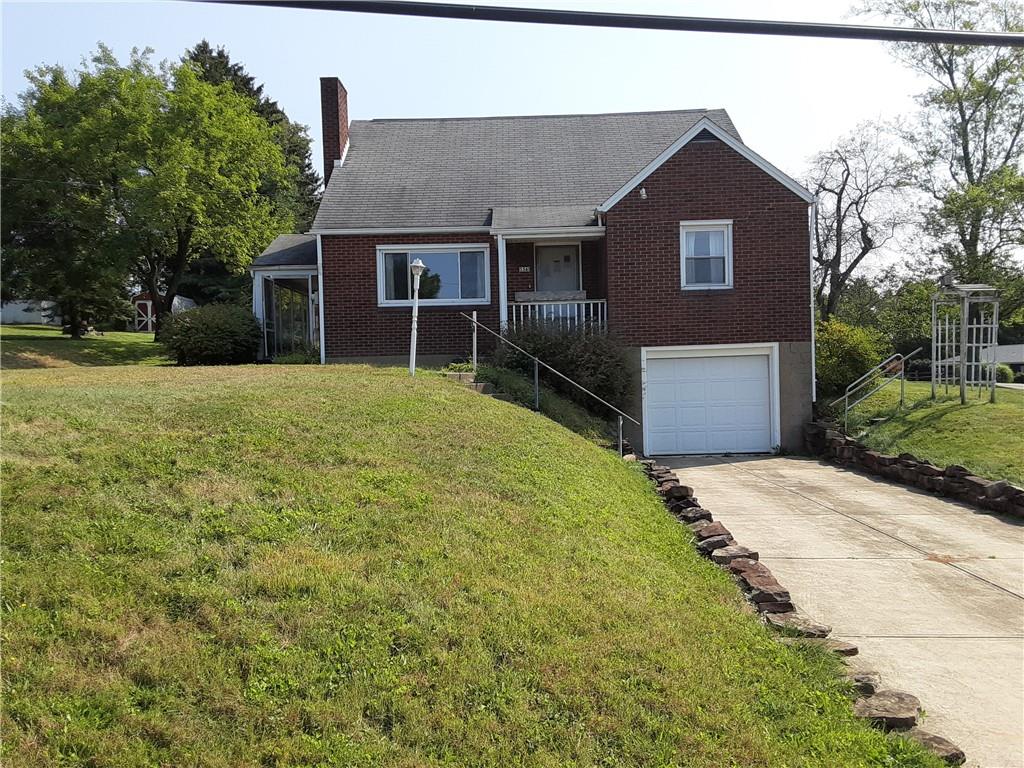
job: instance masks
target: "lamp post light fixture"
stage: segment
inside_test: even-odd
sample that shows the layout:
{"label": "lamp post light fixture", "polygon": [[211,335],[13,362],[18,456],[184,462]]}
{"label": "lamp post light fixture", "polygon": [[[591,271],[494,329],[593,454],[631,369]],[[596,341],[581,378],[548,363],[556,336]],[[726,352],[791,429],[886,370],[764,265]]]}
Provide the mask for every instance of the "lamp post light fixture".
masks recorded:
{"label": "lamp post light fixture", "polygon": [[419,297],[420,279],[427,266],[417,257],[409,266],[413,276],[413,300],[409,368],[410,376],[415,377],[417,340],[418,309]]}

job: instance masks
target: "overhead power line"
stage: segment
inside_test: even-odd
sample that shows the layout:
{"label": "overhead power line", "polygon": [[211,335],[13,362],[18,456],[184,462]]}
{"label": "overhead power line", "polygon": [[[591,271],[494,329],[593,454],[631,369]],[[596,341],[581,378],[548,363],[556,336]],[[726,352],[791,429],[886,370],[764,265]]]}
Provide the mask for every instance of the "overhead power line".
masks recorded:
{"label": "overhead power line", "polygon": [[854,25],[808,22],[692,17],[476,5],[398,0],[197,0],[217,3],[438,18],[611,28],[833,38],[878,41],[1024,47],[1024,34],[996,32]]}

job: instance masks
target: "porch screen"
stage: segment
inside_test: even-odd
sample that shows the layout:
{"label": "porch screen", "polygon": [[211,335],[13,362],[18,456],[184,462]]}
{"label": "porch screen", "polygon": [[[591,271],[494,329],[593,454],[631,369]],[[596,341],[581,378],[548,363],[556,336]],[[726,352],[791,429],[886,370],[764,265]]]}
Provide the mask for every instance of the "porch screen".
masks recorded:
{"label": "porch screen", "polygon": [[407,301],[412,299],[413,281],[409,265],[418,257],[426,267],[420,282],[420,301],[456,302],[487,298],[487,267],[486,252],[477,250],[428,251],[416,250],[408,252],[383,252],[383,300],[388,301]]}

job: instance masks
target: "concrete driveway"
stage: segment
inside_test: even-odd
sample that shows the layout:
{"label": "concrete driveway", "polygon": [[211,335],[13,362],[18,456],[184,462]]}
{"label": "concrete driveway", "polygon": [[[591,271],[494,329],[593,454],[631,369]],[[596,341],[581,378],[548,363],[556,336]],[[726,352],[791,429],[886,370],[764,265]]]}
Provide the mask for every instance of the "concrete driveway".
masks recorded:
{"label": "concrete driveway", "polygon": [[755,549],[805,614],[834,627],[832,636],[858,644],[861,653],[851,660],[856,667],[881,673],[883,687],[906,691],[920,698],[926,714],[921,726],[955,741],[967,754],[967,765],[989,768],[1024,768],[1024,526],[1018,521],[981,513],[963,505],[813,460],[781,457],[719,458],[700,457],[665,460],[742,545]]}

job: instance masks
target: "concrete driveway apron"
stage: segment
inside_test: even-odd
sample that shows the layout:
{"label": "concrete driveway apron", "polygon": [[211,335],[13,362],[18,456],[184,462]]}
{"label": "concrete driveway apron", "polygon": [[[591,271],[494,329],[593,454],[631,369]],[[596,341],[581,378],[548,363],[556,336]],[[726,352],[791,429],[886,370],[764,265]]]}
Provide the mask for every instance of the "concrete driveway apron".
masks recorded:
{"label": "concrete driveway apron", "polygon": [[1021,521],[982,513],[958,503],[810,459],[774,457],[702,457],[665,460],[742,545],[755,549],[805,615],[833,626],[832,637],[853,642],[861,648],[852,665],[881,673],[883,687],[911,692],[921,700],[925,713],[921,727],[949,738],[967,753],[967,765],[988,768],[1024,768],[1024,525]]}

